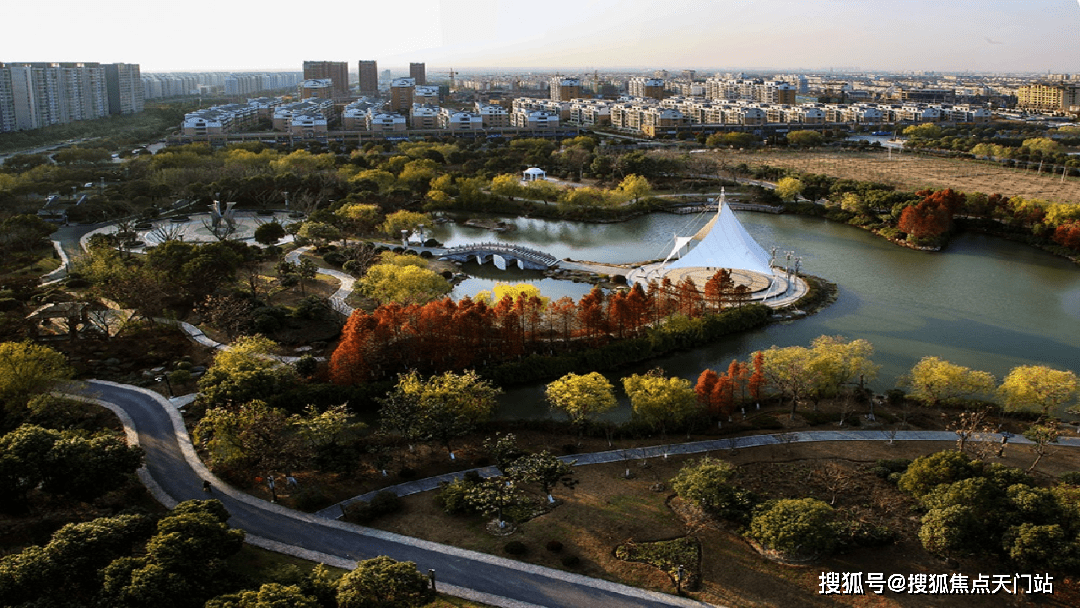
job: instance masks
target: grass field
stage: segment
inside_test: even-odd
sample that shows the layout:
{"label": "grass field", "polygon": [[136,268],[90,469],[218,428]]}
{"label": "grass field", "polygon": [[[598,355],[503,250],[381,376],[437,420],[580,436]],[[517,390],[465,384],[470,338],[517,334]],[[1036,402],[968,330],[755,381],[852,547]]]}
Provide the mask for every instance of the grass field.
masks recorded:
{"label": "grass field", "polygon": [[1063,181],[1060,173],[1053,175],[1035,170],[1009,169],[994,163],[918,156],[894,152],[891,156],[885,151],[866,152],[856,151],[770,151],[724,154],[723,159],[731,165],[745,163],[750,166],[765,165],[794,169],[802,172],[822,174],[847,179],[884,183],[903,190],[941,189],[948,188],[961,191],[1039,199],[1065,203],[1080,203],[1080,178],[1066,177]]}

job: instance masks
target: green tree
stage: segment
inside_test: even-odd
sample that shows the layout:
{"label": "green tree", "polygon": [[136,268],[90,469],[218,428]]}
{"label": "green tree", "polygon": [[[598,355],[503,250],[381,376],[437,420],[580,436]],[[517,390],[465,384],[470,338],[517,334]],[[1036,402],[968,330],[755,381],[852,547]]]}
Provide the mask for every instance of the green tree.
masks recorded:
{"label": "green tree", "polygon": [[836,536],[832,526],[834,516],[833,509],[823,501],[811,498],[779,500],[756,514],[751,521],[749,535],[760,543],[765,548],[787,556],[798,557],[817,556],[831,551],[836,543]]}
{"label": "green tree", "polygon": [[805,186],[801,180],[791,177],[785,177],[778,181],[776,187],[776,194],[783,200],[795,200],[802,192]]}
{"label": "green tree", "polygon": [[0,398],[3,402],[7,420],[0,428],[4,428],[19,420],[24,416],[26,403],[35,395],[44,392],[59,381],[67,379],[73,375],[73,371],[63,354],[47,347],[27,341],[0,343]]}
{"label": "green tree", "polygon": [[1058,142],[1052,139],[1045,137],[1025,139],[1022,144],[1022,147],[1026,148],[1032,152],[1037,152],[1043,154],[1056,154],[1064,151],[1063,146]]}
{"label": "green tree", "polygon": [[382,402],[383,408],[389,407],[411,417],[408,423],[396,413],[391,419],[404,426],[408,433],[428,441],[438,442],[445,447],[453,460],[454,455],[451,445],[451,440],[471,431],[477,423],[486,420],[494,409],[497,395],[503,391],[479,377],[474,371],[468,370],[460,374],[449,372],[424,379],[415,371],[400,375],[394,389]]}
{"label": "green tree", "polygon": [[55,226],[35,215],[21,214],[6,218],[0,225],[0,250],[12,251],[17,249],[28,252],[40,244],[51,234],[55,231]]}
{"label": "green tree", "polygon": [[946,450],[940,452],[916,458],[908,467],[899,479],[898,484],[899,489],[916,497],[921,498],[929,493],[940,484],[949,484],[978,475],[981,471],[982,466],[981,462],[972,460],[969,456],[962,452],[951,450]]}
{"label": "green tree", "polygon": [[338,608],[411,608],[424,605],[434,597],[434,593],[428,580],[416,567],[414,562],[399,562],[384,555],[373,559],[361,561],[355,569],[345,574],[340,581],[337,598]]}
{"label": "green tree", "polygon": [[768,384],[780,391],[781,396],[791,395],[791,413],[793,417],[801,399],[819,385],[819,372],[812,364],[814,357],[810,349],[798,346],[780,348],[775,345],[764,351],[760,351],[762,356],[762,371]]}
{"label": "green tree", "polygon": [[259,225],[254,232],[254,238],[258,243],[269,246],[274,244],[286,236],[286,232],[283,226],[278,221],[272,221]]}
{"label": "green tree", "polygon": [[643,375],[636,374],[623,378],[624,389],[629,397],[634,415],[653,427],[658,428],[663,436],[668,429],[685,423],[689,418],[699,413],[701,409],[690,381],[677,377],[665,378],[662,370],[655,369]]}
{"label": "green tree", "polygon": [[520,457],[507,467],[506,476],[527,483],[538,483],[550,504],[556,502],[551,494],[553,487],[560,481],[569,482],[568,478],[573,474],[572,463],[565,462],[545,450],[541,452]]}
{"label": "green tree", "polygon": [[209,408],[194,430],[193,437],[196,444],[204,448],[208,456],[207,464],[213,470],[243,476],[297,467],[307,454],[295,433],[291,432],[290,419],[285,411],[267,406],[263,401],[256,400],[237,406]]}
{"label": "green tree", "polygon": [[679,497],[697,505],[709,513],[718,514],[730,506],[733,495],[733,489],[730,482],[735,472],[734,467],[725,461],[706,456],[695,463],[687,463],[671,481],[672,488]]}
{"label": "green tree", "polygon": [[1060,414],[1058,410],[1080,396],[1080,380],[1074,372],[1065,370],[1055,370],[1045,366],[1032,366],[1014,367],[1004,380],[999,390],[999,394],[1004,400],[1005,408],[1011,411],[1025,411],[1041,413],[1045,417]]}
{"label": "green tree", "polygon": [[452,287],[439,273],[417,266],[401,266],[393,264],[377,264],[370,267],[358,283],[363,294],[382,304],[393,302],[404,304],[422,304],[438,299],[451,291]]}
{"label": "green tree", "polygon": [[228,349],[220,351],[215,355],[213,363],[204,376],[199,379],[200,400],[211,406],[233,407],[259,399],[266,400],[283,392],[298,381],[294,367],[282,364],[271,355],[276,344],[261,335],[241,338]]}
{"label": "green tree", "polygon": [[1010,529],[1004,537],[1003,543],[1006,555],[1019,571],[1042,571],[1075,568],[1077,561],[1077,548],[1075,542],[1070,542],[1065,529],[1059,524],[1038,525],[1027,521]]}
{"label": "green tree", "polygon": [[573,424],[582,427],[592,416],[604,413],[615,408],[617,404],[614,394],[614,386],[601,374],[596,372],[580,375],[571,372],[547,385],[545,391],[546,398],[551,406],[565,413]]}
{"label": "green tree", "polygon": [[500,528],[504,528],[506,523],[504,519],[505,510],[520,504],[524,501],[524,496],[514,481],[501,478],[488,478],[467,488],[465,494],[467,502],[472,508],[486,516],[494,516]]}
{"label": "green tree", "polygon": [[145,516],[129,514],[95,519],[87,522],[67,524],[55,532],[46,547],[31,546],[18,553],[0,558],[0,600],[6,606],[90,606],[100,587],[99,573],[114,560],[129,554],[149,538],[153,530],[153,522]]}
{"label": "green tree", "polygon": [[285,585],[278,583],[263,583],[258,590],[251,590],[215,597],[205,603],[205,608],[319,608],[323,605],[314,598],[306,594],[296,585]]}
{"label": "green tree", "polygon": [[104,582],[99,598],[99,604],[117,608],[140,608],[151,605],[160,608],[201,608],[207,599],[217,594],[227,582],[225,576],[227,566],[226,559],[239,551],[243,545],[244,531],[230,528],[226,522],[230,514],[218,500],[186,501],[177,505],[170,514],[158,522],[156,534],[146,543],[145,557],[116,559],[104,571]]}
{"label": "green tree", "polygon": [[314,221],[306,221],[297,232],[297,236],[308,239],[321,247],[331,242],[341,238],[341,233],[338,228],[330,224]]}
{"label": "green tree", "polygon": [[919,533],[920,540],[924,548],[932,554],[942,556],[956,556],[967,555],[977,551],[982,546],[977,535],[981,532],[981,523],[971,508],[961,504],[954,504],[943,508],[933,509],[923,516]]}
{"label": "green tree", "polygon": [[996,384],[994,377],[988,373],[953,364],[937,357],[928,356],[922,358],[911,370],[904,381],[910,389],[910,395],[928,406],[939,406],[943,403],[953,402],[965,398],[972,398],[992,393]]}

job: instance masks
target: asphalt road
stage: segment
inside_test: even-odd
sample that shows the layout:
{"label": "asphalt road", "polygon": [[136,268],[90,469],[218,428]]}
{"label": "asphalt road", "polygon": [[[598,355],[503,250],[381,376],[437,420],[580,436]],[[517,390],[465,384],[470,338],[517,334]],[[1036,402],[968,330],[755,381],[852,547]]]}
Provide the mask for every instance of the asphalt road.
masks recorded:
{"label": "asphalt road", "polygon": [[382,555],[415,562],[422,572],[435,569],[438,589],[456,595],[476,599],[493,605],[513,607],[628,607],[709,606],[691,599],[647,591],[609,582],[365,528],[294,511],[255,498],[232,489],[213,477],[196,457],[175,407],[154,393],[134,387],[92,380],[68,391],[92,399],[117,411],[146,453],[143,479],[157,498],[170,507],[181,501],[208,497],[202,490],[202,479],[214,480],[213,497],[222,501],[231,514],[230,525],[245,530],[251,543],[349,569],[358,561]]}

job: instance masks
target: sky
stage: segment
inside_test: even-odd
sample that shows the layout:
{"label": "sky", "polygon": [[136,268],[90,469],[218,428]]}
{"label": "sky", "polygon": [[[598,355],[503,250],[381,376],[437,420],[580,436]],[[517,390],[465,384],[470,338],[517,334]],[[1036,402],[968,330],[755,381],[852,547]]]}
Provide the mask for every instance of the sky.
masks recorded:
{"label": "sky", "polygon": [[501,68],[559,69],[565,72],[613,69],[869,70],[890,71],[1080,73],[1080,0],[543,0],[411,0],[404,2],[361,0],[324,0],[312,4],[275,0],[167,0],[161,3],[144,0],[53,0],[49,2],[5,2],[0,38],[0,62],[81,61],[138,63],[142,71],[200,71],[301,70],[303,60],[346,61],[354,72],[359,59],[377,59],[380,69],[405,69],[410,61],[426,63],[429,74],[448,69]]}

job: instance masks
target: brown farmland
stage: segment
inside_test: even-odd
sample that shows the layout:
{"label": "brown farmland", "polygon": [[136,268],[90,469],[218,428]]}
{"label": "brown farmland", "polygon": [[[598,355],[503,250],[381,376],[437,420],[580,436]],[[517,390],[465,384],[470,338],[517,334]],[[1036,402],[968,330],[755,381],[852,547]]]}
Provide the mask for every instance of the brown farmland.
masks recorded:
{"label": "brown farmland", "polygon": [[894,186],[898,189],[912,191],[927,189],[938,190],[948,188],[965,192],[978,192],[1066,203],[1080,203],[1080,179],[1068,176],[1062,181],[1061,173],[1037,172],[1037,164],[1027,170],[1006,168],[994,163],[966,160],[916,156],[910,153],[901,154],[894,151],[891,157],[884,151],[867,152],[855,151],[764,151],[744,153],[722,153],[721,159],[730,166],[744,163],[750,166],[766,165],[854,180],[877,182]]}

